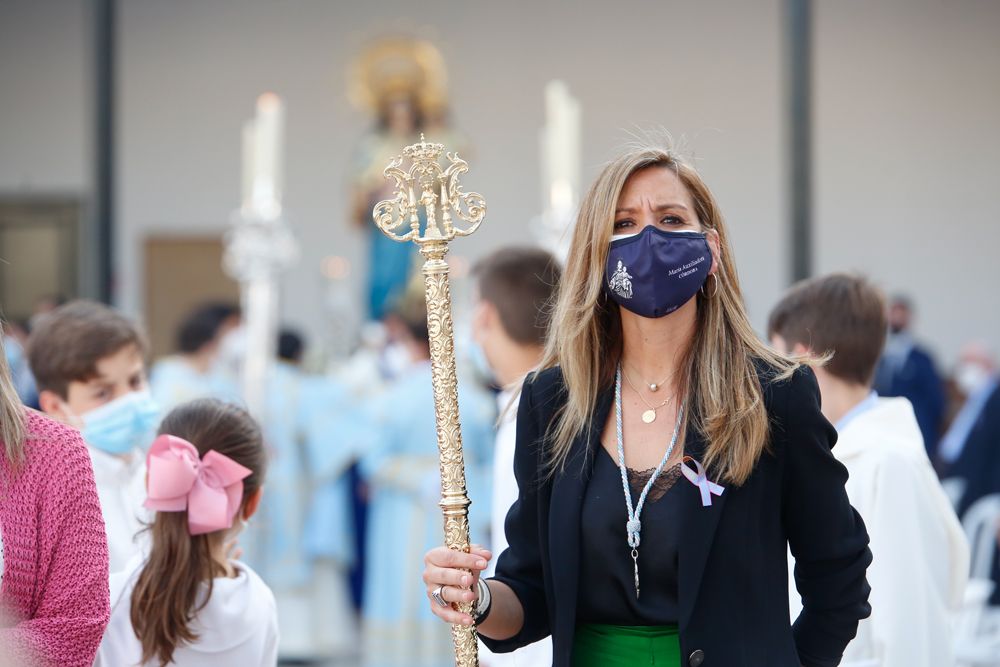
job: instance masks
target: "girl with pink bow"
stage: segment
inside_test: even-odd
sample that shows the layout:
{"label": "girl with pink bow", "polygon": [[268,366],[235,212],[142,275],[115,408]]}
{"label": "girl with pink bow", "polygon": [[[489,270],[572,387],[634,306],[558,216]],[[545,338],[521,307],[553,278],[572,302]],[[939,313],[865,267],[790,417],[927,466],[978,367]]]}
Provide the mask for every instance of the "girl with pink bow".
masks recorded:
{"label": "girl with pink bow", "polygon": [[97,655],[95,667],[126,665],[195,667],[229,665],[276,665],[278,637],[275,601],[271,590],[248,566],[229,557],[230,546],[246,521],[255,513],[260,503],[266,455],[259,427],[244,409],[208,398],[178,406],[162,422],[160,433],[149,450],[146,507],[156,513],[150,529],[152,546],[147,559],[136,558],[124,571],[111,577],[111,619]]}

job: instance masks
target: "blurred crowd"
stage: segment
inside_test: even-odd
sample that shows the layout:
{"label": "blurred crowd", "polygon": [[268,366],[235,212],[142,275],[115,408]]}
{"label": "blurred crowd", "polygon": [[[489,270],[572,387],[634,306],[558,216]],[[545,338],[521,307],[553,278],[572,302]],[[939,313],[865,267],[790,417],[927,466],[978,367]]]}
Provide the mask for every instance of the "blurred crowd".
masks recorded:
{"label": "blurred crowd", "polygon": [[[266,411],[260,416],[268,467],[259,506],[239,531],[233,548],[273,592],[280,633],[278,652],[284,662],[442,667],[451,663],[451,634],[428,610],[420,577],[423,553],[441,542],[440,490],[427,325],[422,283],[411,283],[391,303],[382,319],[367,326],[351,358],[325,369],[306,369],[307,340],[290,328],[280,330],[268,381]],[[193,310],[176,330],[174,353],[149,364],[142,326],[103,304],[52,298],[40,301],[30,321],[5,323],[4,348],[16,390],[23,403],[80,429],[91,456],[108,535],[111,573],[128,569],[130,561],[150,548],[146,454],[161,418],[192,401],[208,397],[239,406],[246,325],[236,304],[208,303]],[[903,397],[909,401],[928,457],[971,547],[971,573],[984,611],[1000,597],[995,535],[1000,522],[1000,384],[996,355],[983,343],[969,340],[950,369],[941,365],[920,341],[914,304],[908,297],[894,296],[883,314],[888,326],[871,388],[881,397]],[[504,548],[503,518],[518,494],[512,471],[514,440],[512,406],[519,380],[538,363],[545,341],[548,306],[559,283],[559,265],[546,251],[512,246],[495,252],[474,267],[475,297],[470,319],[458,328],[459,397],[473,542],[500,552]],[[533,646],[518,664],[548,664],[547,646]],[[792,344],[782,332],[779,308],[772,317],[772,341]],[[484,656],[484,664],[503,665],[501,656]]]}
{"label": "blurred crowd", "polygon": [[[451,652],[450,632],[425,609],[419,576],[423,552],[441,541],[440,489],[428,334],[422,280],[402,290],[382,320],[367,327],[357,351],[346,361],[317,373],[303,367],[306,340],[293,329],[281,329],[267,385],[267,405],[261,420],[268,463],[260,508],[237,539],[242,558],[274,591],[281,631],[282,660],[339,660],[374,665],[449,664]],[[178,407],[206,397],[241,405],[241,375],[246,325],[236,304],[206,302],[187,315],[176,331],[174,352],[147,365],[147,344],[140,325],[101,303],[53,298],[41,302],[30,321],[5,325],[3,346],[21,401],[80,429],[90,451],[108,533],[111,573],[126,569],[132,557],[149,549],[145,456],[160,419]],[[458,342],[460,410],[467,479],[471,497],[470,526],[474,542],[490,544],[493,449],[497,419],[511,396],[499,388],[523,375],[536,363],[544,338],[543,309],[557,283],[558,270],[547,252],[515,247],[495,254],[476,267],[479,298]],[[504,500],[516,491],[511,474]]]}

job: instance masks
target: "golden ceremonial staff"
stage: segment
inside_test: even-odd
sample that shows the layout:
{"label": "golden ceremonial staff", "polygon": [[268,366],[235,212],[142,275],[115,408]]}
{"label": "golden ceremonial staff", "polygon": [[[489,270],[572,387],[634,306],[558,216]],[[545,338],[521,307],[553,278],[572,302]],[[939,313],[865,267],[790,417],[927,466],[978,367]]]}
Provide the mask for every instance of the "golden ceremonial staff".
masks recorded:
{"label": "golden ceremonial staff", "polygon": [[[424,278],[442,495],[440,503],[444,516],[445,544],[451,549],[469,552],[468,498],[466,484],[460,425],[448,265],[444,258],[453,239],[474,233],[484,218],[486,210],[484,198],[476,192],[463,193],[458,177],[469,170],[468,164],[455,153],[446,153],[449,164],[444,170],[438,162],[444,150],[443,145],[426,142],[421,134],[421,141],[405,148],[401,157],[394,158],[384,171],[385,177],[395,182],[395,196],[376,204],[372,212],[375,223],[384,234],[395,241],[416,243],[425,260],[422,269]],[[452,631],[457,667],[476,667],[478,663],[477,636],[474,628],[453,624]],[[472,603],[460,603],[459,610],[471,614]],[[453,215],[469,225],[463,229],[454,225]],[[421,234],[419,210],[424,210],[426,221]],[[405,156],[411,164],[407,170],[402,169]],[[406,233],[398,233],[407,227]]]}

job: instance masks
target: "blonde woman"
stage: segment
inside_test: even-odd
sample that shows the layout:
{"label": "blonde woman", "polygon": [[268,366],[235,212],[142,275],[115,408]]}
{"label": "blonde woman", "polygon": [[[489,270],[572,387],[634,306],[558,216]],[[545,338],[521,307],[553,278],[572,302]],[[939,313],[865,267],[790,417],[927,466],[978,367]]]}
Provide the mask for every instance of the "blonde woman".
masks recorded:
{"label": "blonde woman", "polygon": [[[433,613],[449,623],[477,624],[480,637],[494,651],[509,651],[551,634],[555,666],[833,667],[869,610],[865,571],[871,560],[866,529],[845,494],[846,469],[830,454],[837,435],[822,415],[813,372],[762,344],[748,322],[726,228],[711,192],[696,171],[665,148],[642,148],[628,151],[605,168],[582,202],[544,360],[523,385],[517,418],[515,470],[520,495],[505,521],[509,547],[499,558],[495,577],[480,583],[478,575],[492,555],[476,547],[470,555],[437,548],[426,554],[424,580]],[[796,559],[796,584],[803,600],[803,612],[789,625],[786,553],[789,544]],[[458,612],[452,603],[474,602],[472,616]]]}
{"label": "blonde woman", "polygon": [[0,342],[0,579],[0,665],[91,667],[109,616],[108,550],[103,520],[89,458],[79,432],[23,407],[14,391]]}

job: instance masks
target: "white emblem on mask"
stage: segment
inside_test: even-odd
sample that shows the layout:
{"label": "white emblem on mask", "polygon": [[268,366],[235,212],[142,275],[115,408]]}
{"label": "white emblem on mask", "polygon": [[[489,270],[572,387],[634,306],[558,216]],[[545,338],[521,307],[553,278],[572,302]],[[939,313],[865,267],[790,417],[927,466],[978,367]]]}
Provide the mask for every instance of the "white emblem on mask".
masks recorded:
{"label": "white emblem on mask", "polygon": [[631,279],[633,277],[627,272],[627,268],[619,258],[617,269],[612,275],[609,282],[609,288],[617,295],[625,299],[631,299],[633,294]]}

